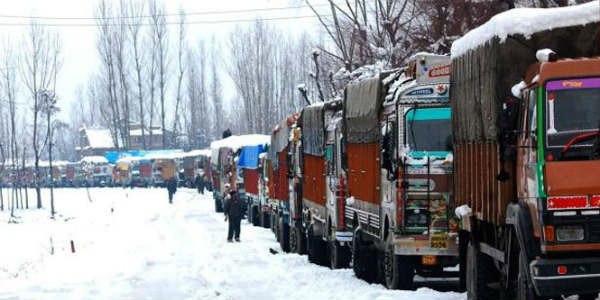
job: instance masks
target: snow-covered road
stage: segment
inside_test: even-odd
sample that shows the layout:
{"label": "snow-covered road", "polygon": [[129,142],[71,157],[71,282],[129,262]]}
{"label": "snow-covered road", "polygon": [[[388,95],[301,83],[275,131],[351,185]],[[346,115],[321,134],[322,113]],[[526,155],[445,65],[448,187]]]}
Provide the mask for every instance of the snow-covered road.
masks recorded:
{"label": "snow-covered road", "polygon": [[[90,198],[84,189],[63,189],[56,191],[56,205],[59,215],[55,221],[48,218],[48,210],[17,210],[19,224],[8,224],[9,216],[7,212],[0,212],[0,299],[104,299],[108,298],[175,299],[394,299],[465,299],[465,293],[440,292],[427,288],[420,288],[416,291],[388,291],[380,285],[371,285],[354,277],[351,269],[333,270],[308,263],[306,256],[291,254],[270,254],[269,248],[280,249],[270,230],[251,226],[242,220],[242,243],[226,243],[227,226],[222,214],[215,214],[211,195],[199,195],[193,190],[180,189],[176,195],[174,205],[168,205],[166,189],[90,189]],[[71,253],[70,240],[74,241],[76,253]],[[32,203],[34,193],[30,193],[30,207]]]}

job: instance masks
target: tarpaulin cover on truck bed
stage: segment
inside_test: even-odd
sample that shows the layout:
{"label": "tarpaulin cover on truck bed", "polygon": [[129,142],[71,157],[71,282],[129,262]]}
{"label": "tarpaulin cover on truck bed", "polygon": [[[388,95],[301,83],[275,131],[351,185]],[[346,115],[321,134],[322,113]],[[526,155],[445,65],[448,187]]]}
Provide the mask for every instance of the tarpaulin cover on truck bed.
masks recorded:
{"label": "tarpaulin cover on truck bed", "polygon": [[258,168],[259,160],[259,155],[267,150],[266,146],[262,145],[256,146],[247,146],[243,148],[240,155],[238,159],[237,165],[239,168],[250,169],[254,169]]}
{"label": "tarpaulin cover on truck bed", "polygon": [[324,106],[322,102],[321,103],[305,107],[302,113],[302,129],[303,151],[304,153],[320,157],[324,156],[325,152],[325,137],[324,114]]}
{"label": "tarpaulin cover on truck bed", "polygon": [[453,133],[455,142],[464,143],[487,141],[496,141],[499,131],[498,124],[502,103],[512,96],[511,87],[525,79],[528,66],[537,62],[536,55],[537,50],[548,48],[556,52],[559,58],[591,57],[598,54],[598,30],[599,24],[595,22],[583,26],[579,25],[542,31],[527,37],[520,35],[509,36],[503,43],[500,38],[495,37],[483,44],[467,51],[457,56],[452,55],[451,87],[450,91],[453,116]]}
{"label": "tarpaulin cover on truck bed", "polygon": [[269,157],[272,161],[272,166],[275,171],[279,168],[279,164],[276,158],[278,153],[282,151],[288,145],[289,141],[290,129],[287,124],[287,119],[280,122],[276,131],[272,134],[271,139],[271,145],[269,148]]}
{"label": "tarpaulin cover on truck bed", "polygon": [[380,78],[377,77],[372,79],[364,80],[348,85],[346,89],[344,108],[344,124],[346,140],[350,143],[370,143],[379,140],[380,135],[379,120],[379,111],[382,99],[381,92],[381,85]]}

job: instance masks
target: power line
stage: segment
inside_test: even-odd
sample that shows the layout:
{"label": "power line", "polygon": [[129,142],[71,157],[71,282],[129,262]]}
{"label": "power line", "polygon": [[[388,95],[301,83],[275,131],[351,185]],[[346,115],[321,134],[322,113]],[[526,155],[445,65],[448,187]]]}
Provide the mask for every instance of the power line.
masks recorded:
{"label": "power line", "polygon": [[[258,20],[263,21],[271,21],[288,20],[301,19],[316,18],[316,15],[305,15],[303,16],[273,17],[269,18],[254,18],[242,19],[220,20],[201,21],[197,21],[185,22],[184,25],[205,24],[237,23],[249,22],[253,22]],[[155,25],[151,23],[108,23],[104,24],[86,23],[35,23],[35,25],[43,26],[58,27],[91,27],[114,26],[128,26],[132,25],[149,26]],[[32,23],[0,23],[0,26],[30,26]],[[165,22],[164,25],[179,25],[179,22]],[[321,15],[321,17],[329,17],[332,15]]]}
{"label": "power line", "polygon": [[[144,15],[140,16],[120,16],[98,17],[58,17],[36,16],[12,15],[8,15],[0,14],[0,18],[14,18],[21,19],[44,20],[104,20],[127,19],[152,18],[155,17],[166,17],[179,16],[179,13],[169,13],[167,14]],[[306,4],[301,6],[276,7],[270,8],[256,8],[248,9],[226,10],[205,11],[186,13],[182,14],[185,16],[210,15],[216,15],[231,14],[255,12],[276,11],[297,9],[310,8]],[[327,6],[330,4],[317,4],[312,7],[320,7]]]}

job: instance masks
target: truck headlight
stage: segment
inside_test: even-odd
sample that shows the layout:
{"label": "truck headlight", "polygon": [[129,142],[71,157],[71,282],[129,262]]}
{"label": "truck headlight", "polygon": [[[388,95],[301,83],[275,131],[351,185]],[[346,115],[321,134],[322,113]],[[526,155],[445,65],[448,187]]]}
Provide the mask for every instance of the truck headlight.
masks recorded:
{"label": "truck headlight", "polygon": [[556,237],[558,241],[580,241],[584,239],[584,230],[582,226],[559,226],[561,227],[556,227]]}

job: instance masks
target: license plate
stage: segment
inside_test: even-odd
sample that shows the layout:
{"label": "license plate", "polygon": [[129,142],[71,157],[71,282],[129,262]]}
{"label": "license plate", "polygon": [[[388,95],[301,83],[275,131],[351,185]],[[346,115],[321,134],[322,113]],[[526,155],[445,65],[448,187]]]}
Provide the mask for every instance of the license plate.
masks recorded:
{"label": "license plate", "polygon": [[445,249],[448,248],[448,242],[446,234],[437,234],[435,235],[431,235],[430,240],[430,244],[431,248],[441,249]]}

